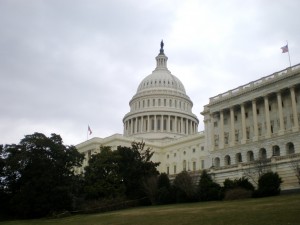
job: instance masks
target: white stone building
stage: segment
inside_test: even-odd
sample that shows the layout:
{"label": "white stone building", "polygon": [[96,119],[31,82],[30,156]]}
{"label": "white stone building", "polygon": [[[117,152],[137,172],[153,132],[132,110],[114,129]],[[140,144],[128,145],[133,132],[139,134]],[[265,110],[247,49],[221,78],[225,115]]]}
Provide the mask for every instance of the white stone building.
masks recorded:
{"label": "white stone building", "polygon": [[192,112],[193,103],[186,93],[184,86],[178,78],[171,74],[167,67],[167,57],[164,53],[162,41],[160,52],[156,59],[156,68],[151,74],[144,78],[138,87],[137,92],[129,102],[130,112],[125,115],[123,120],[124,130],[123,135],[117,134],[104,138],[93,138],[76,146],[78,150],[86,155],[84,166],[86,166],[90,155],[100,151],[100,146],[111,146],[114,151],[119,145],[130,146],[133,141],[144,141],[154,152],[153,161],[161,162],[158,171],[167,173],[172,177],[184,170],[196,176],[200,174],[202,169],[207,169],[217,182],[221,183],[227,178],[238,178],[246,174],[255,174],[256,168],[264,167],[278,173],[283,179],[282,189],[294,189],[299,187],[294,167],[300,159],[300,134],[299,130],[300,114],[300,64],[262,78],[211,98],[201,113],[204,117],[205,131],[198,132],[198,119]]}

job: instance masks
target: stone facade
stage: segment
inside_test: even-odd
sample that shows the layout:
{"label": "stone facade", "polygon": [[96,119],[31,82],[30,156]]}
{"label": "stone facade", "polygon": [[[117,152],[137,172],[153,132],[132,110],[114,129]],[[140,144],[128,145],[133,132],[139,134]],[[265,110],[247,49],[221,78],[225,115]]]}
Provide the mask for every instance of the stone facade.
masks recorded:
{"label": "stone facade", "polygon": [[[130,146],[133,141],[144,141],[154,152],[153,161],[160,162],[159,171],[169,174],[171,178],[185,169],[197,177],[205,168],[214,178],[217,182],[221,183],[227,178],[238,178],[248,173],[255,175],[257,168],[266,168],[278,173],[283,179],[282,189],[292,189],[299,188],[299,184],[295,174],[294,167],[300,160],[300,133],[299,129],[300,117],[300,64],[262,78],[237,88],[210,98],[209,102],[201,113],[204,117],[205,131],[198,132],[198,119],[192,112],[193,103],[186,94],[185,89],[180,80],[167,69],[167,60],[162,43],[159,55],[156,58],[156,69],[140,83],[137,92],[129,102],[130,112],[125,115],[123,120],[124,134],[117,134],[104,138],[93,138],[76,146],[80,152],[85,152],[86,158],[83,167],[87,165],[88,158],[92,154],[100,151],[100,146],[111,146],[114,151],[119,145]],[[84,168],[80,168],[81,173]]]}

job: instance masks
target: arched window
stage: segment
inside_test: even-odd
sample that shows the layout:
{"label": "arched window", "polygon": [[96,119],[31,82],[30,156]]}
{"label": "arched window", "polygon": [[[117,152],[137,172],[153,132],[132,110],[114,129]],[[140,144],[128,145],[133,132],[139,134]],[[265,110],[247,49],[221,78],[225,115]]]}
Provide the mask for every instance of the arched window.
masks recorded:
{"label": "arched window", "polygon": [[286,153],[287,155],[292,154],[296,153],[295,152],[294,145],[292,142],[290,142],[286,144]]}
{"label": "arched window", "polygon": [[259,159],[264,159],[262,160],[267,159],[267,155],[266,150],[265,148],[261,148],[259,151]]}
{"label": "arched window", "polygon": [[249,162],[254,161],[254,155],[252,151],[248,151],[247,154],[247,161]]}
{"label": "arched window", "polygon": [[276,145],[272,147],[273,155],[274,156],[280,156],[280,149],[278,145]]}
{"label": "arched window", "polygon": [[183,171],[186,171],[186,160],[184,160],[183,163]]}
{"label": "arched window", "polygon": [[241,161],[242,163],[242,157],[241,153],[236,153],[236,164],[240,163]]}
{"label": "arched window", "polygon": [[226,155],[224,159],[225,161],[225,166],[230,165],[231,165],[231,159],[229,155]]}
{"label": "arched window", "polygon": [[217,156],[214,160],[214,166],[218,168],[219,166],[220,168],[220,158],[218,157]]}

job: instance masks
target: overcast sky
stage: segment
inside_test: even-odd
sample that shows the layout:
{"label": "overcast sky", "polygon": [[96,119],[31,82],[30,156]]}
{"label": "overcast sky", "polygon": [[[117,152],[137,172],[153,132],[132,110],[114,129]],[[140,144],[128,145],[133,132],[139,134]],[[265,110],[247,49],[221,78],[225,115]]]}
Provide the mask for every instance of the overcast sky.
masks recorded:
{"label": "overcast sky", "polygon": [[164,40],[169,70],[182,81],[189,96],[194,104],[193,111],[200,119],[199,130],[203,130],[203,119],[200,113],[211,97],[273,73],[289,66],[288,53],[282,54],[280,49],[288,40],[292,65],[300,63],[300,0],[185,0],[152,0],[148,1],[134,0],[84,0],[0,0],[0,144],[18,143],[25,135],[40,131],[48,136],[52,133],[61,134],[65,144],[77,144],[86,140],[88,124],[94,133],[89,137],[104,137],[123,132],[122,118],[129,110],[129,102],[143,78],[152,73],[156,66],[155,57],[159,54],[160,40]]}

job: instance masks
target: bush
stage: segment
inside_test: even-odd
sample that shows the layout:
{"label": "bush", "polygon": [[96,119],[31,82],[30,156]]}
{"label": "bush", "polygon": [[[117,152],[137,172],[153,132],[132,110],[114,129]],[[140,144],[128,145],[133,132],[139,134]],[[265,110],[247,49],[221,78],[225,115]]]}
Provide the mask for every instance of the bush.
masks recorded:
{"label": "bush", "polygon": [[173,195],[171,186],[169,178],[167,174],[165,173],[163,173],[159,175],[157,183],[158,188],[157,197],[157,203],[160,204],[167,204],[175,202],[174,195]]}
{"label": "bush", "polygon": [[180,202],[178,203],[185,202],[191,202],[196,200],[196,190],[191,177],[186,171],[183,171],[176,176],[173,184],[176,192],[176,202]]}
{"label": "bush", "polygon": [[249,198],[252,196],[252,191],[250,190],[248,190],[244,188],[237,187],[237,188],[230,189],[226,191],[225,192],[224,200],[233,200]]}
{"label": "bush", "polygon": [[280,186],[282,182],[282,180],[279,176],[277,172],[268,172],[262,175],[261,175],[258,181],[258,190],[254,192],[254,197],[262,197],[279,195],[281,190],[280,191]]}
{"label": "bush", "polygon": [[215,182],[214,182],[210,176],[206,171],[207,170],[203,170],[202,175],[201,173],[198,189],[199,200],[202,201],[220,200],[221,198],[221,186]]}

